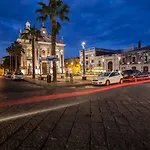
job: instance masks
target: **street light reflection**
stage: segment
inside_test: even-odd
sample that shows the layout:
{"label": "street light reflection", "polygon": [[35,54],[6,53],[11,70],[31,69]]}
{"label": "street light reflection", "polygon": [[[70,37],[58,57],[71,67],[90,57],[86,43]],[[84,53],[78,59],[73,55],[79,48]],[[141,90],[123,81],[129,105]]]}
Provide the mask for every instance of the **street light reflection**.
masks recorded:
{"label": "street light reflection", "polygon": [[17,115],[13,115],[8,117],[2,118],[0,118],[0,122],[2,122],[16,119],[24,117],[32,116],[38,114],[47,112],[59,109],[72,106],[78,105],[78,103],[73,103],[71,104],[63,105],[50,108],[39,110],[26,113],[24,113]]}

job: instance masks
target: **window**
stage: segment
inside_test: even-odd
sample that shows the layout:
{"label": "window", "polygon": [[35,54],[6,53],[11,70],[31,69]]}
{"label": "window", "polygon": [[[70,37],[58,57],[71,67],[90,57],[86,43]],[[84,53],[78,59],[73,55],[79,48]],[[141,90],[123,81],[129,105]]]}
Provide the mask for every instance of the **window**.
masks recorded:
{"label": "window", "polygon": [[110,76],[111,77],[121,75],[117,72],[112,72]]}
{"label": "window", "polygon": [[91,63],[94,63],[94,60],[91,60]]}
{"label": "window", "polygon": [[122,62],[125,63],[125,58],[124,59],[123,57]]}
{"label": "window", "polygon": [[115,76],[116,75],[115,72],[112,72],[110,76],[111,77]]}
{"label": "window", "polygon": [[148,56],[144,56],[146,57],[144,59],[146,63],[148,60]]}
{"label": "window", "polygon": [[88,61],[86,61],[86,65],[88,65]]}
{"label": "window", "polygon": [[86,54],[86,59],[88,59],[88,56]]}
{"label": "window", "polygon": [[99,61],[98,64],[98,66],[101,66],[101,61]]}
{"label": "window", "polygon": [[132,62],[135,62],[135,57],[132,57]]}

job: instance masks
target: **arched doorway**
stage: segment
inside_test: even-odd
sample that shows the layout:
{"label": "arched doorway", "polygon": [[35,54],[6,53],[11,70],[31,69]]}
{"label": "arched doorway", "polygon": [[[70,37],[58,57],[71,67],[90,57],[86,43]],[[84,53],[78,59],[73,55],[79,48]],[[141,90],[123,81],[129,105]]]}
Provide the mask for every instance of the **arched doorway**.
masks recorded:
{"label": "arched doorway", "polygon": [[148,71],[148,66],[144,66],[143,68],[143,72],[148,72],[149,70]]}
{"label": "arched doorway", "polygon": [[113,69],[113,65],[112,61],[109,61],[108,64],[108,71],[112,71]]}

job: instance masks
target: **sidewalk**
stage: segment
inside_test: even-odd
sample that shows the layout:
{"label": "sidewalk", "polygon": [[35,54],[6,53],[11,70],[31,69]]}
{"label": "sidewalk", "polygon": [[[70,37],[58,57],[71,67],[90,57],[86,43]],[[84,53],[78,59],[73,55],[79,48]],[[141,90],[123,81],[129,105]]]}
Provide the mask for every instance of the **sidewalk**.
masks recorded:
{"label": "sidewalk", "polygon": [[[32,77],[28,76],[26,76],[25,79],[25,81],[35,84],[40,85],[38,86],[49,87],[65,87],[80,86],[84,86],[91,85],[91,80],[87,80],[83,81],[84,80],[77,78],[79,79],[74,79],[74,81],[72,82],[69,81],[69,82],[64,81],[67,79],[63,78],[65,79],[58,78],[58,81],[56,83],[50,82],[52,83],[46,83],[48,82],[44,80],[40,80],[36,78],[37,79],[32,79]],[[71,79],[69,78],[68,78],[69,80]]]}

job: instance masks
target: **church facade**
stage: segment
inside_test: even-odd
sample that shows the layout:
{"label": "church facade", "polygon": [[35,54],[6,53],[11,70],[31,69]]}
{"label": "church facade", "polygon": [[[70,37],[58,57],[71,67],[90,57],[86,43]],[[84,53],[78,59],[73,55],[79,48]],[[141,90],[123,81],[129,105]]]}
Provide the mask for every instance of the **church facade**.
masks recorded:
{"label": "church facade", "polygon": [[[43,24],[40,30],[43,37],[43,38],[35,42],[35,73],[38,74],[45,74],[52,73],[53,68],[52,63],[52,58],[54,57],[58,59],[56,59],[57,69],[57,73],[64,73],[64,48],[66,45],[64,42],[63,38],[59,40],[56,40],[56,56],[52,56],[51,45],[51,35],[49,34],[48,33],[46,28]],[[25,74],[31,75],[32,73],[32,46],[29,40],[27,40],[21,39],[21,35],[17,40],[17,41],[21,43],[24,49],[25,53],[22,53],[21,60],[21,71]],[[28,21],[25,28],[26,29],[30,28],[30,24]],[[22,34],[22,31],[20,30],[20,35]],[[23,32],[25,32],[25,30],[24,30]]]}

